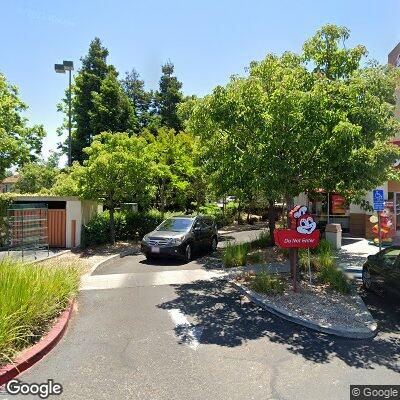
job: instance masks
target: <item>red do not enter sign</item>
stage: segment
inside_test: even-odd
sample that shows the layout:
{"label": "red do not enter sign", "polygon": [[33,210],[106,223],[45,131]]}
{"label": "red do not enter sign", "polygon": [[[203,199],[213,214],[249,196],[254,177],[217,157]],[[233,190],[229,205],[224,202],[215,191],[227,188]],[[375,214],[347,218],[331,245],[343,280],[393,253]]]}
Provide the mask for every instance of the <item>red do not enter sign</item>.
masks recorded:
{"label": "red do not enter sign", "polygon": [[315,230],[309,234],[304,234],[300,233],[295,230],[291,229],[278,229],[274,231],[275,243],[279,246],[283,248],[314,248],[318,245],[320,237],[320,230]]}

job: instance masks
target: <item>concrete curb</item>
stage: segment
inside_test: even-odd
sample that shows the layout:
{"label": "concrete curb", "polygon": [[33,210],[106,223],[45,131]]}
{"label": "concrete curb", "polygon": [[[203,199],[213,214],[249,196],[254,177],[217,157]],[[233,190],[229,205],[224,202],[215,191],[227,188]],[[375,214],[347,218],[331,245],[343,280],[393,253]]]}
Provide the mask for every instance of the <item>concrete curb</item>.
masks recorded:
{"label": "concrete curb", "polygon": [[71,317],[74,304],[74,300],[71,300],[66,310],[60,315],[48,334],[37,343],[22,352],[13,363],[0,368],[0,387],[7,383],[10,380],[14,378],[32,366],[50,352],[61,339],[65,332],[70,318]]}
{"label": "concrete curb", "polygon": [[91,276],[94,271],[101,265],[106,262],[115,258],[121,257],[121,254],[118,253],[110,256],[98,262],[90,268],[90,269],[86,274],[82,275],[82,278],[85,277]]}
{"label": "concrete curb", "polygon": [[64,250],[59,252],[59,253],[54,254],[46,258],[35,260],[34,260],[29,263],[33,264],[38,263],[52,259],[67,253],[71,252],[71,249],[67,249],[69,250]]}
{"label": "concrete curb", "polygon": [[271,304],[262,296],[250,290],[237,282],[231,280],[230,284],[249,299],[262,308],[281,318],[317,331],[320,332],[342,337],[357,339],[366,339],[373,338],[377,333],[377,324],[360,297],[356,298],[357,303],[363,311],[369,314],[367,325],[365,329],[345,329],[340,327],[321,325],[298,316],[298,315],[291,313],[281,308]]}

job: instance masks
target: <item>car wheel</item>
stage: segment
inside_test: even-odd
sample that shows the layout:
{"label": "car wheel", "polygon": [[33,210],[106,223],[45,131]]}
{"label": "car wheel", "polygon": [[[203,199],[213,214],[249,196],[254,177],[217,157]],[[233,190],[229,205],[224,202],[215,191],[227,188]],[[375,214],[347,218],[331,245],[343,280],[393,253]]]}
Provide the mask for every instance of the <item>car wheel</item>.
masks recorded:
{"label": "car wheel", "polygon": [[371,291],[372,289],[373,284],[371,275],[369,270],[368,267],[364,267],[362,273],[362,278],[363,286],[367,291]]}
{"label": "car wheel", "polygon": [[212,252],[216,251],[218,242],[217,243],[217,238],[215,237],[212,238],[211,246],[210,248]]}
{"label": "car wheel", "polygon": [[190,261],[192,257],[192,248],[190,244],[188,244],[185,249],[185,257],[184,255],[185,262],[190,262]]}

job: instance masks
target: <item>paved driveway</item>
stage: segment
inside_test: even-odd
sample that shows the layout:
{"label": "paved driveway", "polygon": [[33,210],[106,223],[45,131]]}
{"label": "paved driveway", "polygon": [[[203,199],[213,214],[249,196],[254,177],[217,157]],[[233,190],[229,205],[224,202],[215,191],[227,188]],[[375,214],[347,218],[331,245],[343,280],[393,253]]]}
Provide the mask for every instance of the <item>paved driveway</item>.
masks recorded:
{"label": "paved driveway", "polygon": [[[382,324],[381,331],[374,340],[347,340],[320,334],[279,319],[243,300],[216,272],[205,270],[198,260],[185,265],[171,261],[149,265],[139,254],[116,259],[95,271],[93,278],[112,282],[105,288],[84,287],[78,298],[78,305],[64,338],[47,357],[21,376],[22,381],[43,382],[50,378],[62,384],[65,389],[60,399],[190,399],[349,399],[349,384],[400,384],[399,363],[400,348],[398,303],[390,305],[392,312],[388,320],[382,299],[369,300]],[[165,273],[175,274],[175,282],[165,283]],[[136,276],[137,283],[124,284],[127,276]]]}

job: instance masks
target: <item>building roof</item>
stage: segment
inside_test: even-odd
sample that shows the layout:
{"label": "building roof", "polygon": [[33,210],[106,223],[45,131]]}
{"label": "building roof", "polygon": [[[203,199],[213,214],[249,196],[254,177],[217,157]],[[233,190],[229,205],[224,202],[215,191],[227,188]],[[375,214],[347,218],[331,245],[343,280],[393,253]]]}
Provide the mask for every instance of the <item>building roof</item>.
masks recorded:
{"label": "building roof", "polygon": [[17,175],[13,175],[15,176],[10,176],[3,179],[0,183],[5,184],[14,184],[18,182],[19,178],[19,176]]}
{"label": "building roof", "polygon": [[400,42],[399,42],[388,55],[388,63],[395,66],[400,66],[399,64],[400,60]]}

